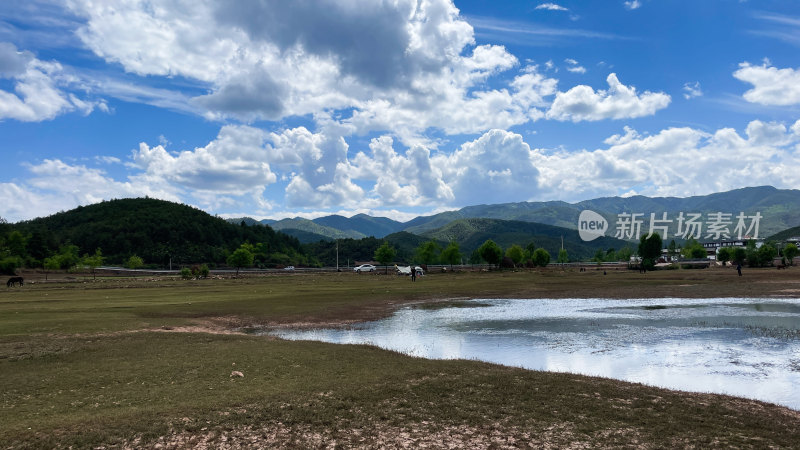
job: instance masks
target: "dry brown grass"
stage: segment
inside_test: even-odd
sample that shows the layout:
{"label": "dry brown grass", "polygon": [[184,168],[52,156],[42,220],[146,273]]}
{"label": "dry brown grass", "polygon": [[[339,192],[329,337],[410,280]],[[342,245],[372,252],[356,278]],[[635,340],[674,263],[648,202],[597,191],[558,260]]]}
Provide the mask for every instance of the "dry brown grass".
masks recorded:
{"label": "dry brown grass", "polygon": [[[606,379],[523,370],[468,361],[426,361],[368,347],[285,341],[241,334],[241,328],[253,326],[333,326],[382,317],[411,302],[425,305],[467,298],[795,297],[800,289],[800,268],[745,270],[742,278],[733,269],[679,270],[640,274],[635,271],[581,272],[554,268],[541,271],[431,274],[412,284],[404,278],[383,275],[307,274],[185,282],[172,279],[109,279],[94,283],[34,283],[0,293],[0,377],[7,386],[0,394],[0,446],[12,448],[254,448],[322,448],[345,447],[376,448],[710,448],[782,448],[800,443],[800,411],[733,397],[672,391]],[[244,378],[230,378],[231,370],[243,371]]]}

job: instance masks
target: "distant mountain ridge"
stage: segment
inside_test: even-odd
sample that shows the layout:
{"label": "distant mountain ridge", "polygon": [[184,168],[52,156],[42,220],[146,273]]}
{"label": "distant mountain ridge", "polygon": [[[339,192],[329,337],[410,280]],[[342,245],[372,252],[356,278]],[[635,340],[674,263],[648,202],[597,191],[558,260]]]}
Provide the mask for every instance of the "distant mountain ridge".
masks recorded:
{"label": "distant mountain ridge", "polygon": [[271,223],[268,225],[277,231],[290,230],[298,230],[309,233],[325,236],[331,239],[343,239],[347,238],[360,239],[367,236],[363,233],[348,229],[340,229],[319,224],[311,220],[297,217],[298,218],[285,219],[279,220]]}
{"label": "distant mountain ridge", "polygon": [[[477,205],[426,217],[420,217],[413,220],[413,224],[404,230],[414,233],[420,233],[443,226],[442,222],[464,218],[486,218],[534,222],[576,229],[580,213],[584,210],[592,210],[604,216],[613,227],[619,214],[626,213],[642,214],[645,221],[649,223],[650,214],[668,213],[668,219],[676,220],[678,212],[702,214],[704,218],[710,213],[720,212],[732,215],[731,219],[735,222],[735,216],[741,212],[751,215],[757,213],[761,214],[759,237],[766,237],[785,229],[800,225],[800,190],[782,190],[769,186],[743,188],[720,193],[682,198],[634,196],[628,197],[607,197],[583,201],[572,204],[558,201],[542,202],[524,202],[489,205]],[[676,226],[674,222],[670,232],[674,235]]]}
{"label": "distant mountain ridge", "polygon": [[404,223],[383,217],[374,217],[364,214],[359,214],[349,218],[338,215],[326,216],[311,220],[299,217],[276,220],[267,219],[259,221],[248,217],[228,219],[233,223],[239,223],[243,221],[249,225],[257,224],[268,225],[276,230],[297,238],[304,243],[315,242],[319,240],[352,239],[361,239],[367,237],[382,238],[386,236],[404,230]]}
{"label": "distant mountain ridge", "polygon": [[[642,218],[649,222],[650,214],[655,213],[659,217],[666,212],[669,219],[676,220],[678,212],[703,214],[704,219],[710,213],[720,212],[732,215],[731,219],[735,222],[735,216],[741,212],[750,214],[761,213],[759,237],[766,237],[795,226],[800,226],[800,190],[775,188],[771,186],[760,186],[743,188],[725,192],[683,198],[675,197],[649,197],[640,195],[628,197],[605,197],[573,203],[560,201],[524,202],[470,206],[429,216],[420,216],[406,222],[399,222],[383,217],[374,217],[362,214],[348,218],[338,215],[326,216],[311,220],[295,218],[278,221],[266,220],[260,221],[306,242],[310,239],[340,239],[344,237],[358,238],[368,236],[382,238],[389,234],[402,231],[423,235],[427,232],[441,228],[456,220],[480,218],[538,223],[576,230],[580,212],[587,209],[597,212],[609,221],[612,235],[619,214],[630,213],[643,214]],[[677,224],[673,223],[669,233],[674,236]],[[302,239],[294,229],[303,231]]]}
{"label": "distant mountain ridge", "polygon": [[341,230],[349,230],[353,232],[360,233],[366,236],[383,237],[387,235],[401,231],[405,228],[404,223],[383,217],[374,217],[364,214],[358,214],[349,218],[339,215],[334,215],[317,218],[311,221],[317,224]]}

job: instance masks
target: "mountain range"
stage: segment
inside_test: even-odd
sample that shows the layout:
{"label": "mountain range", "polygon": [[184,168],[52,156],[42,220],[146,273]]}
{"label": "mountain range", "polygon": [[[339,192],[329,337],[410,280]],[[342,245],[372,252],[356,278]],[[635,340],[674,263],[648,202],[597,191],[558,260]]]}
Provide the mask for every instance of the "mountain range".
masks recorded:
{"label": "mountain range", "polygon": [[[642,232],[646,232],[651,212],[661,219],[665,212],[671,223],[668,230],[669,238],[677,232],[677,218],[679,214],[700,214],[704,221],[713,213],[731,214],[727,218],[732,222],[728,229],[733,235],[737,215],[743,213],[750,217],[761,214],[758,237],[766,237],[800,224],[800,190],[777,189],[771,186],[743,188],[725,192],[683,198],[635,196],[625,197],[605,197],[573,203],[559,201],[523,202],[470,206],[429,216],[420,216],[404,223],[387,218],[359,214],[349,218],[338,215],[326,216],[311,220],[300,218],[260,221],[275,229],[296,237],[302,242],[310,242],[348,238],[358,239],[369,236],[380,238],[401,231],[431,237],[445,233],[442,229],[455,221],[466,219],[491,219],[542,224],[577,230],[579,213],[587,209],[598,213],[608,221],[611,231],[608,235],[614,235],[614,227],[621,214],[642,214],[644,221]],[[237,223],[242,220],[248,223],[256,223],[254,219],[229,219]]]}

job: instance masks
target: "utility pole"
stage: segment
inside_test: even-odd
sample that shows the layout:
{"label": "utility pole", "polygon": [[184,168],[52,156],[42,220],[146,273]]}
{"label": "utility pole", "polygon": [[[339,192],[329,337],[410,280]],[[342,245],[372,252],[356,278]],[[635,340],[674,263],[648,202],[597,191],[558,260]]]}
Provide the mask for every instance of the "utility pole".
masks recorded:
{"label": "utility pole", "polygon": [[338,238],[336,241],[336,264],[337,272],[339,272],[339,261],[338,244]]}

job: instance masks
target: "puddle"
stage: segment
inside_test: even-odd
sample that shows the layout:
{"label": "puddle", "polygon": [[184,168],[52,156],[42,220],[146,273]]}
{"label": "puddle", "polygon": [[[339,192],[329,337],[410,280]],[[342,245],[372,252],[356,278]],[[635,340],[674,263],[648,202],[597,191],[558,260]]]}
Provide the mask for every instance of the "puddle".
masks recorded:
{"label": "puddle", "polygon": [[800,409],[800,331],[800,299],[650,299],[616,300],[598,299],[474,300],[441,308],[406,308],[383,320],[355,325],[350,329],[276,330],[270,334],[289,339],[316,340],[335,343],[370,344],[416,356],[435,359],[474,359],[531,369],[588,374],[688,391],[724,393],[758,399]]}

